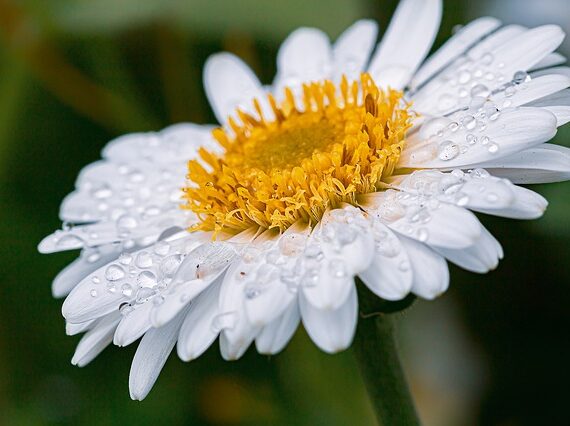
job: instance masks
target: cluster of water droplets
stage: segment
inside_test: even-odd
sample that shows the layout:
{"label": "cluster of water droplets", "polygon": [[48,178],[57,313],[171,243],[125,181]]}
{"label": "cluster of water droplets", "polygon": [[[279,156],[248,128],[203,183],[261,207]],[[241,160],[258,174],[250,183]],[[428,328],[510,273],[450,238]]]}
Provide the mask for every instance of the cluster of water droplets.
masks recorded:
{"label": "cluster of water droplets", "polygon": [[323,218],[323,222],[310,234],[306,232],[286,232],[279,239],[277,243],[269,241],[258,245],[252,245],[246,249],[241,257],[244,268],[236,270],[236,280],[243,285],[246,299],[250,300],[258,297],[271,286],[278,285],[285,285],[290,292],[295,293],[302,287],[315,287],[321,279],[344,279],[352,273],[348,265],[343,258],[343,251],[358,239],[363,232],[369,231],[370,223],[357,208],[332,210]]}
{"label": "cluster of water droplets", "polygon": [[[472,79],[471,74],[478,75],[477,70],[472,73],[465,68],[454,81],[464,81],[466,85],[471,81],[471,87],[469,93],[465,93],[466,102],[461,106],[456,102],[451,103],[450,99],[456,99],[451,95],[442,95],[443,101],[439,108],[448,112],[459,105],[461,107],[446,116],[429,120],[422,127],[420,131],[421,140],[426,140],[429,144],[416,154],[416,158],[421,161],[436,158],[442,161],[450,161],[476,147],[485,149],[492,154],[499,153],[500,145],[490,138],[487,134],[488,127],[500,118],[502,112],[511,107],[512,103],[510,99],[518,90],[523,90],[527,87],[525,83],[531,80],[529,76],[525,71],[518,71],[510,81],[501,85],[493,91],[486,85]],[[499,103],[494,99],[502,99]]]}
{"label": "cluster of water droplets", "polygon": [[93,273],[89,278],[91,285],[90,295],[95,298],[105,293],[124,296],[124,301],[120,307],[122,313],[127,314],[133,310],[135,306],[151,301],[156,305],[160,305],[164,300],[163,293],[170,285],[181,264],[194,244],[191,240],[182,238],[174,241],[162,240],[142,250],[134,252],[123,252],[115,262],[109,264]]}

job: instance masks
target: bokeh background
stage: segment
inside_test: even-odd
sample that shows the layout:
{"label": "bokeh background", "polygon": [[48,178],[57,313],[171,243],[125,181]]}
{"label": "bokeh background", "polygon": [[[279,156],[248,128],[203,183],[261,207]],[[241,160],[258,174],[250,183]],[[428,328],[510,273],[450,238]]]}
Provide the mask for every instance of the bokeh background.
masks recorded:
{"label": "bokeh background", "polygon": [[[59,301],[51,298],[50,282],[59,270],[75,257],[73,252],[40,257],[35,248],[42,237],[60,226],[57,216],[60,201],[71,189],[81,167],[95,160],[106,141],[126,132],[156,130],[179,121],[214,122],[201,85],[202,65],[209,54],[223,49],[236,53],[254,68],[264,82],[269,83],[274,75],[276,50],[288,32],[303,24],[322,28],[333,38],[359,17],[376,18],[384,29],[398,1],[394,0],[289,0],[285,2],[258,0],[0,0],[0,311],[0,425],[156,425],[374,425],[374,419],[351,350],[331,357],[315,349],[301,329],[283,353],[269,359],[250,350],[239,362],[223,362],[215,345],[200,359],[186,365],[173,355],[148,398],[143,403],[130,401],[127,386],[130,363],[136,344],[124,349],[110,348],[83,370],[69,363],[79,337],[66,337]],[[503,244],[507,256],[497,270],[483,277],[452,268],[452,288],[436,302],[419,302],[399,318],[400,341],[407,370],[420,413],[426,425],[569,425],[570,371],[570,183],[534,187],[552,202],[544,218],[531,223],[481,217],[483,222]],[[454,27],[483,14],[493,14],[508,22],[532,26],[553,21],[570,30],[570,7],[566,0],[447,0],[436,47],[450,35]],[[570,145],[570,126],[559,131],[555,143]],[[570,54],[569,42],[564,43],[561,53]]]}

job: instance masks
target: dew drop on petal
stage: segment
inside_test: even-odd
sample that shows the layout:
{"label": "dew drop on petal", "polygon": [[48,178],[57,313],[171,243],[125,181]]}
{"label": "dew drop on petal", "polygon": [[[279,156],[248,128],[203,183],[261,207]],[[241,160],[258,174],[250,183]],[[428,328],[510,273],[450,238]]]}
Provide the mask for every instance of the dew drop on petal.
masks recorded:
{"label": "dew drop on petal", "polygon": [[448,140],[440,143],[438,155],[439,159],[443,161],[447,161],[451,160],[455,158],[459,155],[460,151],[459,146],[452,141]]}
{"label": "dew drop on petal", "polygon": [[117,281],[123,278],[125,275],[123,268],[117,265],[111,265],[106,269],[105,274],[105,278],[109,281]]}
{"label": "dew drop on petal", "polygon": [[148,268],[152,266],[153,264],[152,256],[146,251],[142,251],[137,254],[137,256],[135,260],[135,265],[140,268]]}
{"label": "dew drop on petal", "polygon": [[143,271],[137,275],[137,284],[141,287],[153,287],[157,284],[157,280],[155,275],[153,272],[149,271]]}

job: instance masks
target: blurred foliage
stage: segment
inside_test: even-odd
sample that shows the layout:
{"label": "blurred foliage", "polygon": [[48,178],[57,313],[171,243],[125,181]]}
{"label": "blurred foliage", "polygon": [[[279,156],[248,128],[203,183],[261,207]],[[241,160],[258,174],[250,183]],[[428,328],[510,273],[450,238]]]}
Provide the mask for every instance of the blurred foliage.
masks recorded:
{"label": "blurred foliage", "polygon": [[[111,424],[276,425],[318,425],[375,424],[351,351],[330,357],[316,349],[301,330],[283,353],[269,359],[250,350],[240,362],[223,362],[215,345],[201,358],[187,365],[172,355],[150,396],[142,404],[129,401],[127,379],[135,344],[123,349],[111,347],[85,369],[74,368],[68,363],[79,338],[65,336],[59,301],[51,298],[49,282],[74,257],[74,253],[40,256],[35,247],[42,237],[61,225],[56,217],[61,199],[72,189],[75,177],[84,165],[97,159],[106,141],[124,132],[157,129],[177,121],[213,122],[201,85],[202,66],[208,55],[223,48],[241,55],[268,84],[274,76],[277,46],[286,33],[301,24],[322,27],[333,37],[358,17],[375,18],[385,28],[397,0],[264,1],[130,0],[0,0],[0,264],[3,275],[0,302],[0,425],[107,425]],[[402,337],[410,376],[422,415],[431,425],[508,425],[565,424],[570,351],[567,342],[570,270],[567,213],[570,201],[566,184],[537,189],[553,197],[545,219],[532,224],[483,218],[484,222],[505,246],[506,256],[498,271],[483,277],[452,269],[453,289],[436,303],[418,303],[405,318]],[[448,2],[437,44],[441,44],[453,26],[466,21],[467,0]],[[568,137],[568,130],[562,130],[556,142]]]}

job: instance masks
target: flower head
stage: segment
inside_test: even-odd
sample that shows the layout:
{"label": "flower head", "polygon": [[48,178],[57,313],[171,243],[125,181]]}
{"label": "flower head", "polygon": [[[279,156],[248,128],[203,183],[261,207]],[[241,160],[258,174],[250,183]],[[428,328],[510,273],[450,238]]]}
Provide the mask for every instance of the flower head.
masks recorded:
{"label": "flower head", "polygon": [[314,343],[327,353],[349,347],[356,328],[358,305],[354,279],[358,276],[371,291],[385,300],[401,300],[411,293],[430,300],[445,291],[449,283],[448,261],[480,274],[495,268],[503,253],[500,245],[471,211],[518,219],[541,217],[547,203],[540,195],[516,184],[543,183],[570,178],[570,150],[546,143],[570,117],[567,101],[568,75],[555,67],[561,58],[554,52],[565,36],[556,25],[529,29],[502,25],[494,18],[481,18],[465,26],[424,62],[440,23],[441,3],[437,0],[402,0],[382,40],[376,48],[376,23],[361,20],[345,31],[333,45],[319,30],[302,28],[294,32],[279,50],[277,75],[271,87],[262,86],[247,66],[230,54],[213,55],[206,64],[204,77],[207,94],[221,127],[180,124],[156,133],[126,135],[111,142],[103,151],[103,160],[87,166],[80,174],[75,191],[62,202],[61,219],[73,225],[44,238],[39,247],[42,253],[81,248],[81,256],[54,279],[53,295],[67,297],[62,307],[69,335],[84,332],[72,362],[83,367],[112,342],[125,347],[142,337],[131,368],[130,389],[133,399],[145,398],[175,344],[182,360],[198,358],[218,337],[223,358],[238,359],[254,341],[258,352],[272,354],[282,351],[301,321]]}

